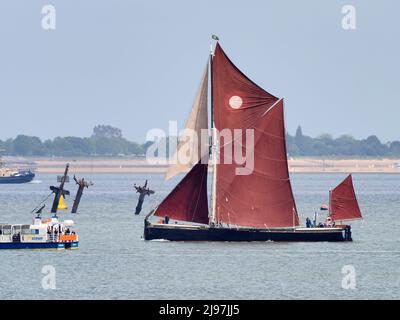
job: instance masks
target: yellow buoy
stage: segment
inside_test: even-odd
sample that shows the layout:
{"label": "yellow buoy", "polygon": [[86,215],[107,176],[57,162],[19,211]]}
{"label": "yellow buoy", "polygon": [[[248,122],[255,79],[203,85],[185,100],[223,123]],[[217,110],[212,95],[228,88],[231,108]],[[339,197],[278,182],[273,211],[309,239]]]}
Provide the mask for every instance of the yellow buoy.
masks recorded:
{"label": "yellow buoy", "polygon": [[64,202],[64,198],[65,197],[61,196],[59,201],[57,209],[60,210],[64,210],[68,209],[68,207],[65,201]]}

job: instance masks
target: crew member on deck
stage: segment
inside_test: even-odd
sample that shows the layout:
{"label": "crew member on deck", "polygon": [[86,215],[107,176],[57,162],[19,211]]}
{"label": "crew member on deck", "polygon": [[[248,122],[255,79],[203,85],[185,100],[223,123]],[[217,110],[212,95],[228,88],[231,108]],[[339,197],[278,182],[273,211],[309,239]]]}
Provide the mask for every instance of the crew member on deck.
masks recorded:
{"label": "crew member on deck", "polygon": [[328,217],[326,220],[326,227],[332,227],[333,226],[331,217]]}

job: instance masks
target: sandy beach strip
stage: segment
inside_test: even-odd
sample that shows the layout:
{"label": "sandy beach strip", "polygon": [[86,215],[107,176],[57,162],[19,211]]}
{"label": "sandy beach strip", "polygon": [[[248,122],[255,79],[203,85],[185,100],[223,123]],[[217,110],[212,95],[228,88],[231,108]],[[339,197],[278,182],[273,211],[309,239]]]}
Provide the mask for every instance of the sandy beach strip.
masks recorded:
{"label": "sandy beach strip", "polygon": [[[65,163],[70,163],[70,171],[76,173],[138,173],[165,173],[168,167],[166,164],[160,165],[151,164],[143,158],[97,158],[89,159],[53,158],[55,159],[45,158],[29,158],[25,160],[35,164],[37,173],[60,174],[64,171]],[[321,173],[325,172],[352,173],[400,173],[400,159],[327,159],[305,158],[289,158],[289,171],[292,173]]]}

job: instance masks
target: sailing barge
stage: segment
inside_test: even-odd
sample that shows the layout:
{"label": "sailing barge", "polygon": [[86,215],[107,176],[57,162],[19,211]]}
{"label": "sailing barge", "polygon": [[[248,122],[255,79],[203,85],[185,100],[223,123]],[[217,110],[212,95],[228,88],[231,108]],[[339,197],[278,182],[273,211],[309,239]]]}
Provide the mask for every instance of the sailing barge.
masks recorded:
{"label": "sailing barge", "polygon": [[[211,81],[211,128],[212,132],[211,155],[213,166],[213,174],[211,198],[211,212],[209,212],[207,189],[208,165],[208,148],[201,145],[191,145],[191,148],[198,148],[191,160],[192,165],[178,163],[169,167],[167,178],[191,169],[159,206],[147,215],[144,222],[144,240],[164,239],[174,241],[351,241],[351,226],[339,224],[327,227],[300,227],[299,219],[289,176],[285,137],[284,114],[284,100],[274,96],[257,85],[243,74],[230,60],[217,42],[206,68],[186,126],[201,136],[201,130],[208,129],[208,82]],[[347,180],[345,189],[332,190],[330,194],[332,201],[330,216],[337,222],[347,220],[346,217],[361,216],[352,185]],[[237,168],[244,166],[228,158],[239,139],[242,151],[252,154],[254,160],[251,173],[237,175]],[[217,137],[217,132],[252,129],[254,136],[254,143],[250,148],[243,133],[240,139],[225,137],[222,145]],[[181,138],[175,156],[179,156],[193,140]],[[154,221],[154,217],[161,217],[161,221]]]}

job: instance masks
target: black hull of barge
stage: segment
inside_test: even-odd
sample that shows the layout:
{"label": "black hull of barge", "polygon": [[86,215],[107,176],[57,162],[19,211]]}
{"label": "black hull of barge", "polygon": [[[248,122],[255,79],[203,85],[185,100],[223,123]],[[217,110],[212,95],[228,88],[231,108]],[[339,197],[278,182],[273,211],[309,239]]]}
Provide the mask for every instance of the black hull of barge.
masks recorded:
{"label": "black hull of barge", "polygon": [[350,227],[344,229],[328,230],[323,228],[310,230],[304,229],[276,229],[272,230],[260,229],[237,229],[223,228],[201,227],[182,227],[175,225],[153,225],[145,222],[144,235],[144,240],[154,240],[161,239],[173,241],[230,241],[239,242],[262,241],[297,242],[329,242],[352,241]]}

